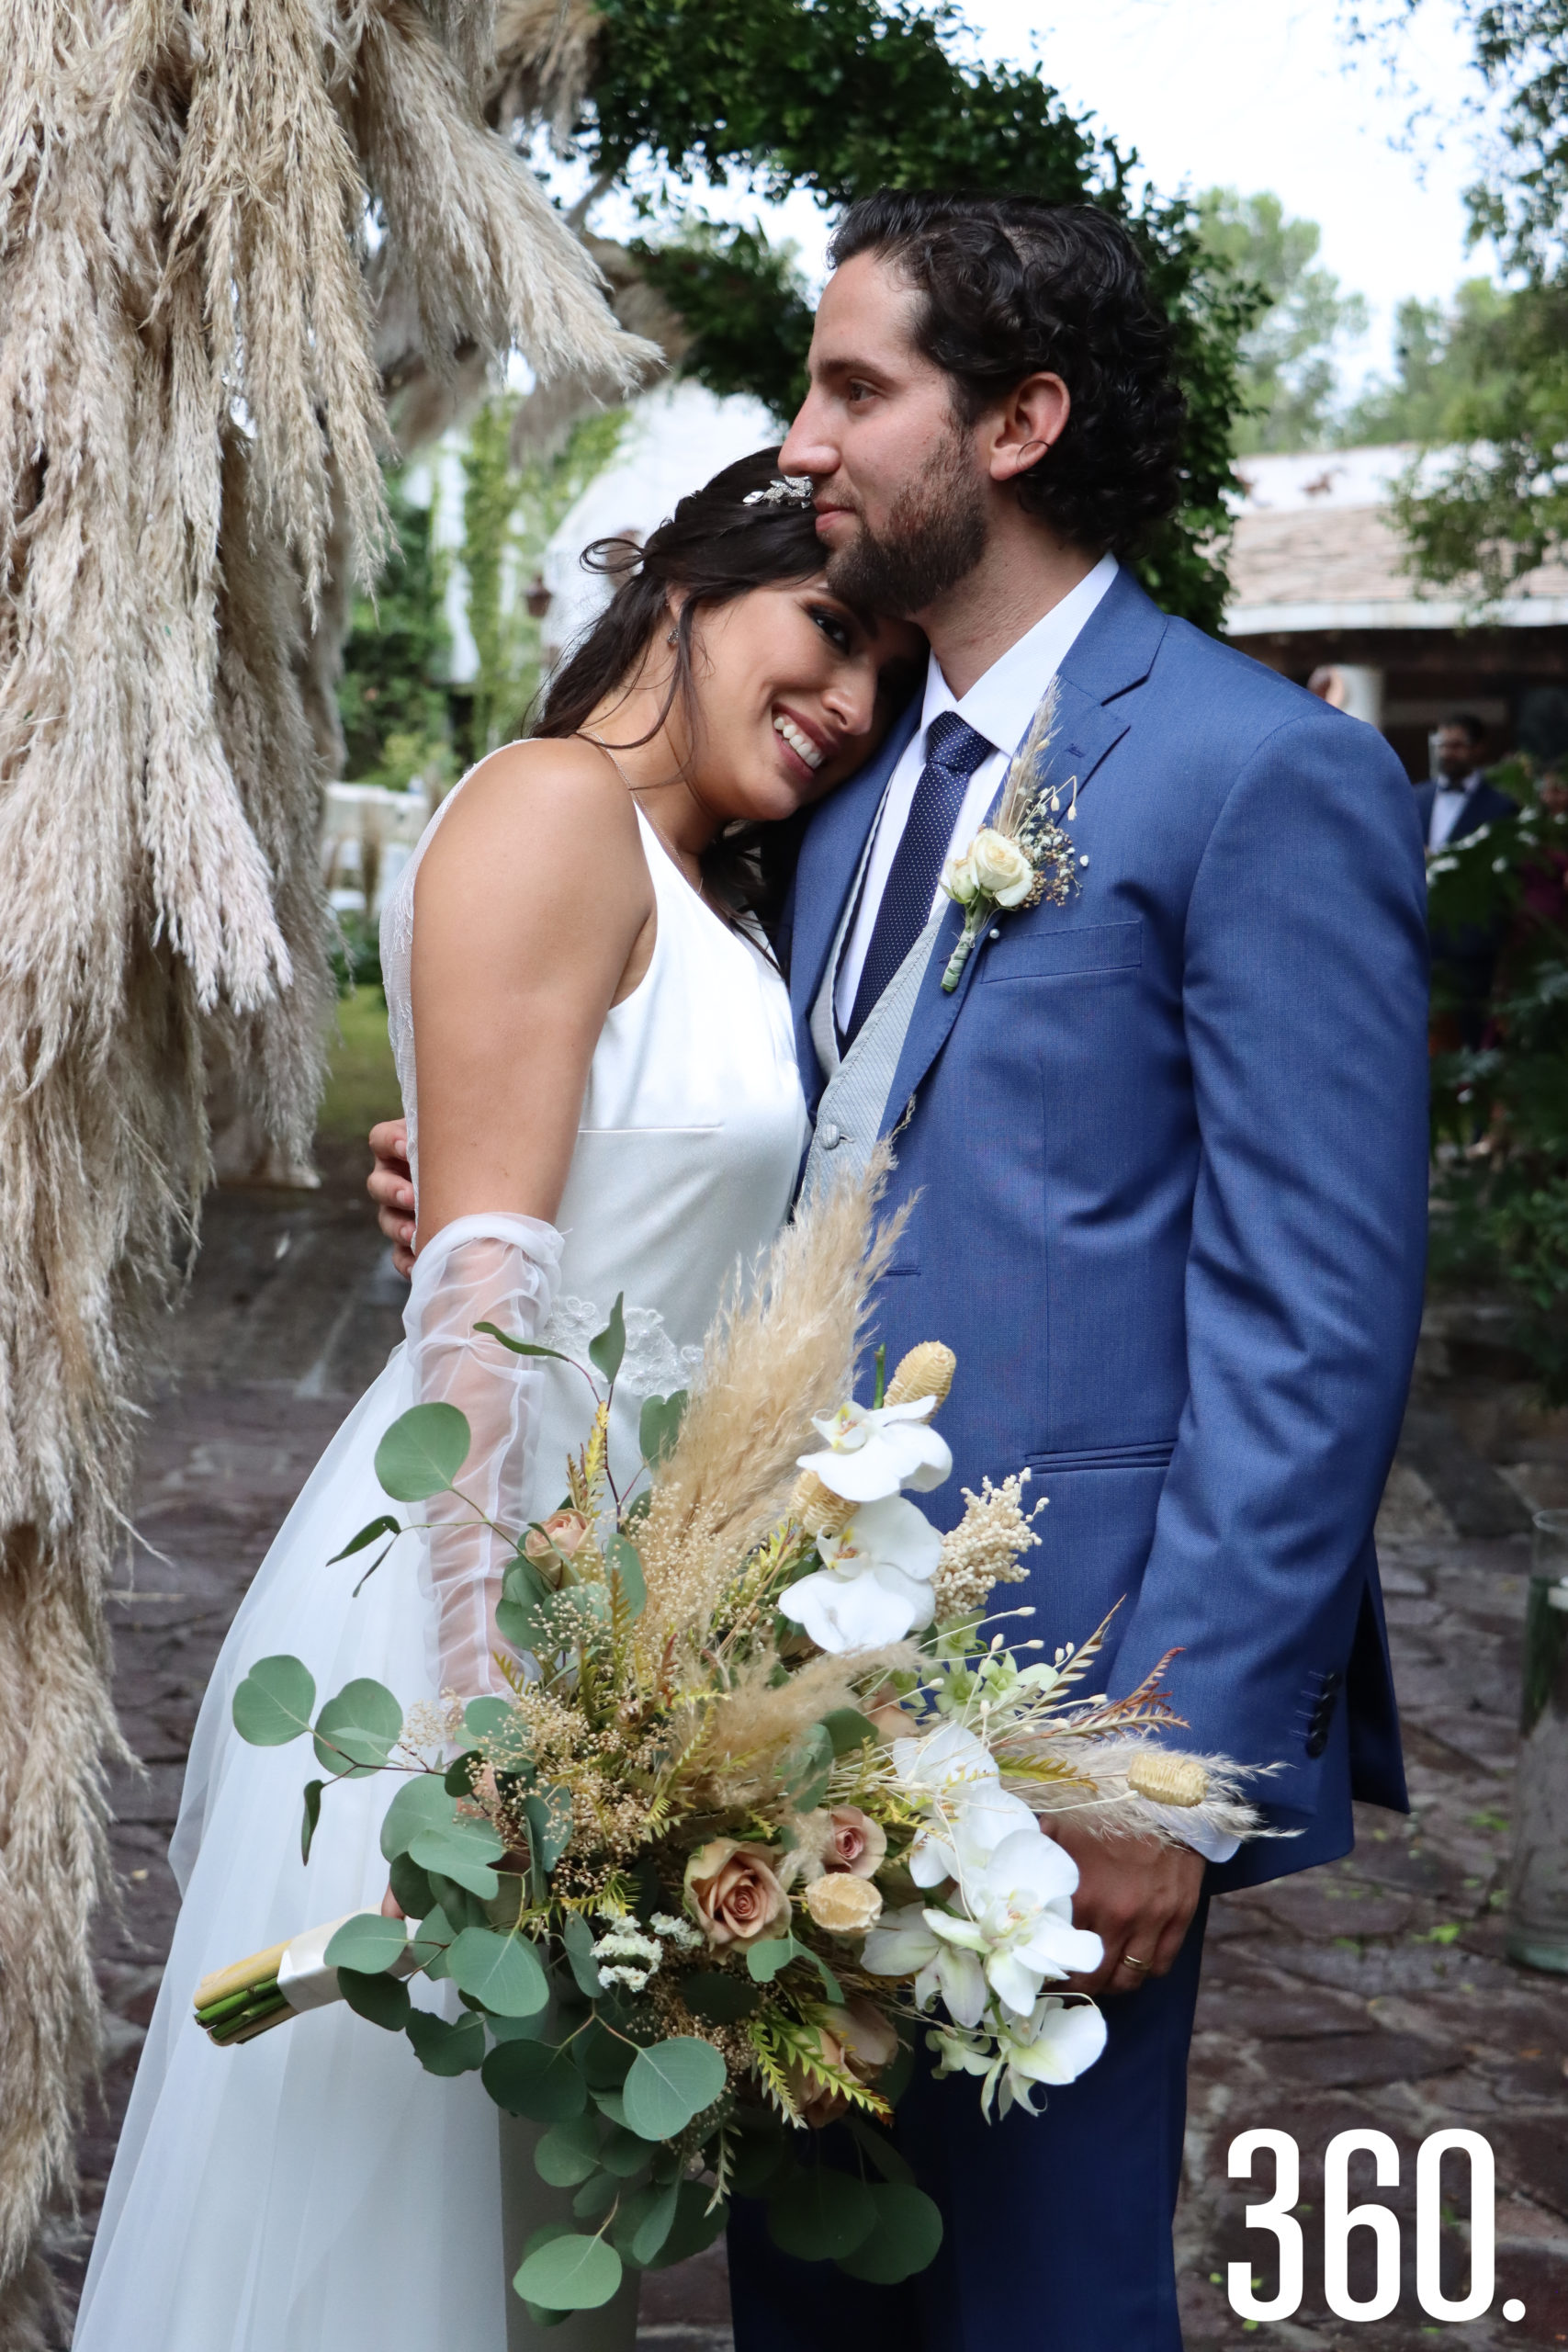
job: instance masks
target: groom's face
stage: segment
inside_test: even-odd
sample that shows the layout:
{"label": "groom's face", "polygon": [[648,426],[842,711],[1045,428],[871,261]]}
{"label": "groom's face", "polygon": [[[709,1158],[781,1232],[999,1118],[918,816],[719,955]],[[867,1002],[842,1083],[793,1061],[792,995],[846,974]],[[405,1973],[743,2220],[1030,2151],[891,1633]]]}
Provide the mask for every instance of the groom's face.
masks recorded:
{"label": "groom's face", "polygon": [[985,550],[988,526],[987,478],[980,462],[974,428],[964,424],[954,407],[953,379],[919,350],[914,333],[921,296],[874,254],[861,254],[845,262],[830,278],[817,315],[810,355],[810,390],[781,452],[781,469],[814,478],[818,537],[826,552],[828,578],[835,592],[862,607],[916,618],[969,573]]}

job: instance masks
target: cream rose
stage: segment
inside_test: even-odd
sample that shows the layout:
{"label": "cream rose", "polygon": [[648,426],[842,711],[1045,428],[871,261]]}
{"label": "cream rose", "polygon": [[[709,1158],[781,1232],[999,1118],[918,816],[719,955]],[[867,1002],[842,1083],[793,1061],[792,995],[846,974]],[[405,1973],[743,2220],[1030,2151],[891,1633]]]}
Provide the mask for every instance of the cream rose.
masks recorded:
{"label": "cream rose", "polygon": [[1036,879],[1034,867],[1016,842],[988,826],[977,834],[967,854],[978,890],[993,898],[1002,908],[1015,908],[1027,897]]}
{"label": "cream rose", "polygon": [[883,1905],[882,1894],[869,1878],[857,1876],[842,1870],[828,1871],[809,1884],[806,1895],[807,1906],[815,1923],[834,1935],[863,1935],[879,1918]]}
{"label": "cream rose", "polygon": [[561,1562],[570,1560],[581,1548],[590,1533],[588,1520],[574,1510],[560,1510],[526,1533],[522,1547],[525,1556],[553,1583],[559,1581]]}
{"label": "cream rose", "polygon": [[961,905],[969,906],[982,887],[977,877],[975,861],[975,844],[961,855],[953,857],[946,862],[942,876],[942,888]]}
{"label": "cream rose", "polygon": [[732,1839],[722,1838],[711,1841],[690,1858],[684,1875],[685,1905],[713,1946],[750,1944],[788,1921],[790,1901],[771,1866],[776,1858],[765,1848],[742,1845]]}

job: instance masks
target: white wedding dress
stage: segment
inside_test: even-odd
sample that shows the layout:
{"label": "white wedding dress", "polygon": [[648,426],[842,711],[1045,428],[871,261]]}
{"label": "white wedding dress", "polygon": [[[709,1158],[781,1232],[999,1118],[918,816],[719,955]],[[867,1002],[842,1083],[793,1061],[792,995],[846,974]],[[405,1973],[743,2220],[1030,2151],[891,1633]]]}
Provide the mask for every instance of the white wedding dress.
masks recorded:
{"label": "white wedding dress", "polygon": [[[636,2290],[543,2335],[508,2284],[528,2231],[568,2209],[526,2162],[529,2133],[501,2118],[474,2075],[443,2080],[424,2073],[408,2042],[335,2006],[308,2013],[237,2048],[215,2048],[193,2023],[191,1994],[206,1973],[355,1908],[378,1905],[387,1883],[378,1826],[396,1783],[384,1775],[329,1788],[308,1865],[300,1860],[301,1787],[317,1769],[308,1742],[261,1749],[240,1741],[230,1720],[233,1688],[255,1659],[284,1652],[305,1659],[323,1700],[353,1678],[375,1678],[408,1704],[434,1695],[434,1602],[423,1534],[405,1535],[355,1600],[368,1552],[327,1565],[357,1529],[390,1507],[372,1471],[380,1434],[416,1397],[401,1346],[325,1451],[250,1587],[220,1657],[196,1729],[171,1858],[185,1897],[108,2187],[73,2340],[74,2352],[502,2352],[536,2342],[565,2352],[609,2352],[632,2341]],[[640,1397],[687,1385],[726,1280],[768,1245],[786,1216],[806,1129],[784,984],[761,953],[702,904],[643,819],[643,840],[657,900],[657,940],[648,975],[608,1016],[594,1055],[558,1226],[566,1239],[548,1342],[579,1358],[624,1292],[628,1339],[612,1426],[612,1464],[636,1471]],[[544,1365],[542,1427],[518,1518],[544,1517],[563,1497],[565,1456],[585,1438],[589,1394],[577,1374]],[[416,854],[382,922],[391,1032],[414,1153],[416,1113],[409,973]],[[415,1981],[415,1999],[445,2007],[452,1990]]]}

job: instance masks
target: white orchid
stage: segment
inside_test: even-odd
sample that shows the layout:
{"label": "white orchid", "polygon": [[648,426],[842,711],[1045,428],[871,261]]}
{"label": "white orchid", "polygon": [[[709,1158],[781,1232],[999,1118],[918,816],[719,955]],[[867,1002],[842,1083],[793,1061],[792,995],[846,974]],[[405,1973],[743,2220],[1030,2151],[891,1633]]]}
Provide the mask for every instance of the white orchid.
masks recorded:
{"label": "white orchid", "polygon": [[962,2027],[977,2027],[986,2010],[988,1996],[983,1968],[976,1955],[946,1940],[932,1925],[939,1915],[917,1903],[889,1913],[866,1935],[862,1956],[863,1967],[872,1974],[900,1977],[914,1976],[915,1999],[922,2010],[940,1996],[950,2017]]}
{"label": "white orchid", "polygon": [[1026,2017],[1008,2020],[993,2036],[953,2031],[935,2031],[929,2039],[939,2058],[939,2075],[957,2070],[983,2077],[982,2109],[987,2114],[999,2089],[998,2112],[1004,2116],[1015,2102],[1031,2114],[1036,2113],[1031,2095],[1035,2085],[1063,2086],[1077,2079],[1099,2058],[1107,2041],[1104,2018],[1089,2001],[1069,2001],[1055,1995],[1042,1996]]}
{"label": "white orchid", "polygon": [[938,1401],[931,1396],[870,1409],[849,1399],[831,1416],[815,1417],[813,1425],[825,1442],[823,1448],[798,1458],[798,1466],[813,1473],[834,1493],[852,1502],[867,1503],[896,1495],[905,1486],[922,1492],[942,1484],[952,1472],[952,1454],[943,1438],[926,1425]]}
{"label": "white orchid", "polygon": [[931,1816],[931,1826],[919,1834],[907,1856],[910,1873],[917,1885],[932,1888],[960,1874],[959,1842],[961,1835],[973,1861],[977,1863],[1007,1837],[1035,1823],[1028,1804],[1000,1788],[998,1764],[984,1742],[958,1724],[950,1722],[924,1738],[896,1740],[891,1750],[895,1769],[909,1795],[924,1802]]}
{"label": "white orchid", "polygon": [[935,1611],[932,1581],[940,1563],[942,1540],[918,1508],[895,1493],[860,1507],[840,1534],[819,1536],[817,1547],[824,1566],[784,1590],[778,1602],[782,1611],[802,1625],[819,1649],[835,1654],[891,1643],[931,1624]]}
{"label": "white orchid", "polygon": [[[1100,1937],[1072,1925],[1072,1896],[1079,1873],[1069,1854],[1042,1832],[1032,1817],[988,1849],[971,1834],[971,1815],[966,1807],[953,1834],[960,1891],[967,1918],[946,1912],[927,1915],[934,1931],[954,1945],[979,1954],[987,1984],[1006,2008],[1020,2018],[1030,2015],[1040,1996],[1043,1981],[1094,1970],[1104,1957]],[[980,1815],[976,1826],[987,1834],[992,1824]]]}

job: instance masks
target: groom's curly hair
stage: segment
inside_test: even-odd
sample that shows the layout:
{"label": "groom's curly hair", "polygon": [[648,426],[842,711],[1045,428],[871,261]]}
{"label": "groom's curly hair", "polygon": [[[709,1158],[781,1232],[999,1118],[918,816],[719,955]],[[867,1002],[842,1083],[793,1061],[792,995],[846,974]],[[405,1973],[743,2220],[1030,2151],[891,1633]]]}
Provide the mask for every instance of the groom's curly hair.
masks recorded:
{"label": "groom's curly hair", "polygon": [[1055,205],[1027,196],[945,194],[882,190],[852,204],[833,237],[829,253],[835,266],[863,252],[888,261],[924,298],[914,333],[920,352],[953,379],[955,412],[972,424],[987,404],[1034,373],[1060,375],[1072,396],[1069,422],[1054,447],[1018,481],[1020,503],[1073,546],[1121,553],[1132,548],[1178,503],[1184,401],[1174,373],[1172,325],[1154,299],[1138,249],[1123,225],[1093,205]]}

